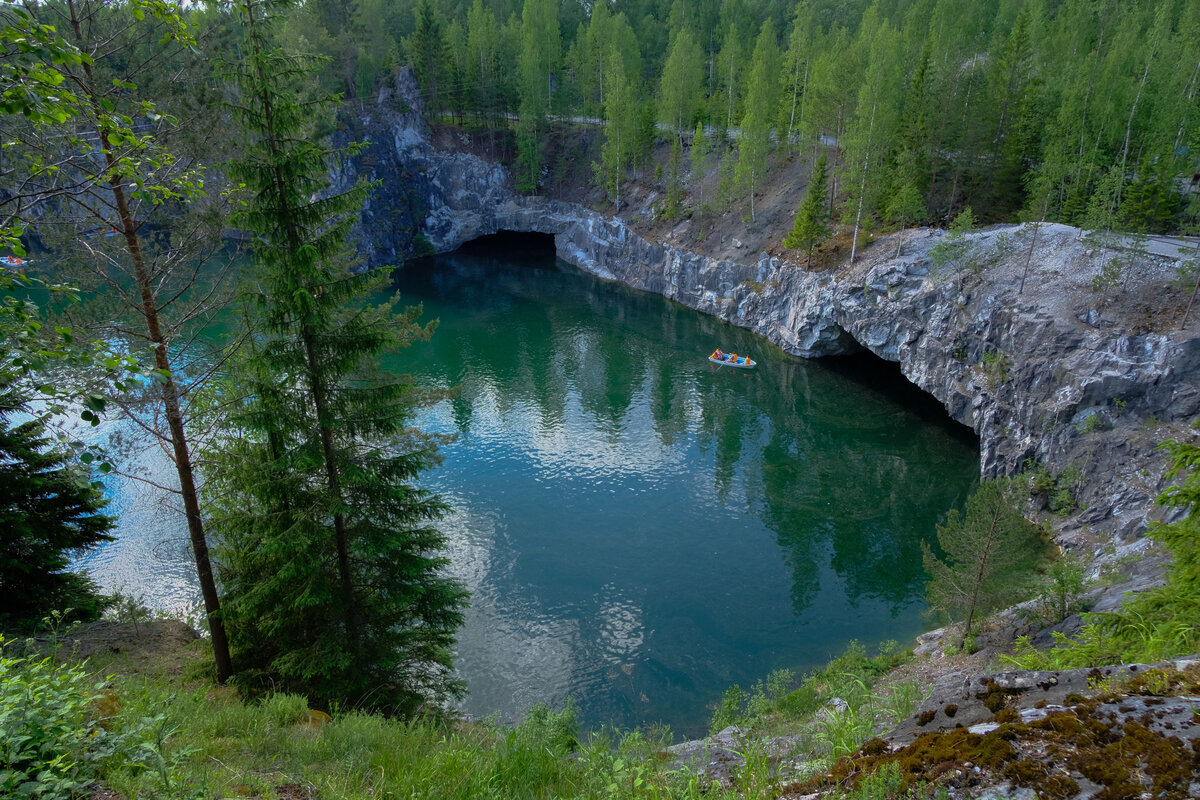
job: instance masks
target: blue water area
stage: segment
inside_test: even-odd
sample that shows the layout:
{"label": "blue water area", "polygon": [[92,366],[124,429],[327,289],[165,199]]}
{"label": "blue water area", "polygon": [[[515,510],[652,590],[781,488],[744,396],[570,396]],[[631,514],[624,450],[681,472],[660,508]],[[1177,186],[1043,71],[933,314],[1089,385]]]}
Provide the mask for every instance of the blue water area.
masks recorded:
{"label": "blue water area", "polygon": [[[469,686],[465,711],[515,722],[536,702],[560,708],[571,699],[585,727],[668,724],[677,737],[701,734],[722,692],[735,683],[747,689],[777,668],[802,673],[838,654],[855,638],[870,646],[891,639],[907,644],[924,626],[921,545],[950,508],[961,505],[978,476],[978,441],[888,365],[872,357],[811,361],[791,357],[751,334],[663,299],[591,277],[557,260],[545,242],[493,236],[451,255],[409,263],[395,274],[396,289],[440,323],[433,338],[387,360],[387,369],[413,373],[420,384],[456,389],[454,396],[420,412],[419,426],[456,437],[442,448],[443,462],[421,478],[455,509],[443,522],[454,572],[473,593],[457,649],[457,669]],[[107,587],[142,595],[150,605],[181,614],[199,601],[182,515],[171,495],[143,482],[111,477],[109,512],[120,516],[118,540],[80,560]],[[159,485],[171,482],[171,465],[159,446],[138,441],[125,422],[105,423],[126,435],[125,462]],[[716,346],[757,360],[753,372],[717,367],[706,359]]]}
{"label": "blue water area", "polygon": [[[776,668],[804,671],[841,652],[850,640],[907,642],[923,628],[921,540],[973,488],[978,472],[977,440],[893,368],[871,357],[811,362],[788,356],[756,336],[665,300],[580,273],[528,240],[493,236],[451,255],[410,263],[395,274],[396,289],[441,322],[431,342],[414,346],[392,363],[427,385],[458,388],[458,394],[422,415],[422,427],[458,437],[443,449],[444,463],[424,479],[456,508],[444,526],[451,539],[454,569],[474,595],[459,643],[457,665],[470,688],[466,711],[516,720],[535,702],[561,706],[570,696],[585,726],[667,724],[680,736],[702,733],[713,705],[732,683],[748,688]],[[714,366],[705,358],[716,346],[757,360],[752,373]]]}

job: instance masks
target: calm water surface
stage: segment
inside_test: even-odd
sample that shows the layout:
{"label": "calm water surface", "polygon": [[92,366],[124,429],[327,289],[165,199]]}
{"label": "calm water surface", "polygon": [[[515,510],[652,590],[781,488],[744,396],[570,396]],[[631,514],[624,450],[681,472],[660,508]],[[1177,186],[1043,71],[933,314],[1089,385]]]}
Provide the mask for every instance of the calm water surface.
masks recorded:
{"label": "calm water surface", "polygon": [[[874,360],[801,361],[738,329],[666,301],[587,276],[555,260],[552,251],[526,250],[513,240],[489,239],[456,254],[409,264],[395,276],[398,290],[441,322],[432,342],[411,347],[395,365],[427,385],[461,387],[457,395],[422,414],[421,426],[458,437],[443,449],[444,464],[423,478],[456,508],[445,524],[454,571],[473,592],[456,664],[471,688],[464,710],[514,721],[537,701],[560,707],[571,697],[585,726],[666,723],[680,736],[702,733],[713,703],[735,682],[746,688],[777,667],[801,672],[840,652],[850,640],[905,642],[922,629],[920,540],[974,485],[978,471],[977,441],[886,365]],[[185,605],[193,596],[184,528],[150,491],[127,485],[114,488],[121,540],[85,562],[106,585],[133,584],[159,606]],[[760,367],[750,374],[711,366],[705,356],[716,346],[755,357]]]}

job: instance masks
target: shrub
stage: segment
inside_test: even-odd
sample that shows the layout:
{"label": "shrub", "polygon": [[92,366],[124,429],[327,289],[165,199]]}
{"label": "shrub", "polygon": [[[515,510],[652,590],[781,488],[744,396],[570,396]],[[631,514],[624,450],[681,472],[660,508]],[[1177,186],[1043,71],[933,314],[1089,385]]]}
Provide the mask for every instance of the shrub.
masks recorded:
{"label": "shrub", "polygon": [[101,726],[91,705],[93,698],[103,687],[103,682],[94,685],[81,664],[58,665],[52,657],[38,659],[9,657],[4,651],[5,642],[0,636],[0,729],[4,734],[0,749],[0,797],[68,798],[79,795],[93,783],[97,763],[111,751],[115,741]]}
{"label": "shrub", "polygon": [[1038,593],[1028,614],[1029,618],[1047,625],[1057,624],[1071,615],[1083,609],[1082,598],[1088,587],[1083,564],[1078,560],[1071,558],[1062,558],[1052,563],[1047,575],[1039,586]]}
{"label": "shrub", "polygon": [[985,383],[988,391],[993,392],[1001,385],[1009,380],[1008,370],[1013,366],[1012,360],[1005,357],[1001,351],[988,351],[982,354],[980,366],[985,374]]}

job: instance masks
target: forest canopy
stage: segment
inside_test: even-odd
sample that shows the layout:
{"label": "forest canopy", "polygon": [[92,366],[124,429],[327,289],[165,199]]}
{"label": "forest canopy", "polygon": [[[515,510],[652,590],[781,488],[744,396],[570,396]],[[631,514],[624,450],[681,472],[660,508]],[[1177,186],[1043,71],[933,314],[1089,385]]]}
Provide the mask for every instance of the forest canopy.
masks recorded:
{"label": "forest canopy", "polygon": [[[308,0],[283,31],[291,46],[330,54],[339,68],[325,74],[347,97],[364,97],[401,65],[413,66],[431,119],[506,129],[517,118],[518,184],[531,192],[544,159],[546,120],[601,119],[627,132],[642,106],[659,122],[658,136],[690,139],[697,123],[738,151],[741,196],[752,198],[767,136],[775,155],[810,152],[815,142],[836,143],[845,203],[885,218],[892,197],[919,194],[925,201],[909,222],[948,221],[968,205],[982,221],[1044,218],[1094,229],[1195,232],[1198,222],[1195,198],[1200,165],[1200,4],[1183,0],[815,0],[793,3],[762,0],[624,0],[592,4],[543,0],[421,0],[415,3],[386,3],[381,0]],[[629,93],[628,107],[616,109],[606,100],[611,93]],[[637,148],[627,148],[626,165],[638,164]],[[604,180],[614,184],[610,162]]]}

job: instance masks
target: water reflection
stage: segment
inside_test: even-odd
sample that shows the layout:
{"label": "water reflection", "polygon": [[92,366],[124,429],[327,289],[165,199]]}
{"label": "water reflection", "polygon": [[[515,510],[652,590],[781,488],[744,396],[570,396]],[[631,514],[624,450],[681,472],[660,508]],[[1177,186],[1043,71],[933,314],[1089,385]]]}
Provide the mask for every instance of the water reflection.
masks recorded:
{"label": "water reflection", "polygon": [[[773,668],[813,666],[852,639],[907,638],[918,631],[922,574],[919,541],[947,509],[963,500],[977,471],[976,442],[897,376],[853,362],[835,368],[791,359],[749,334],[671,303],[564,269],[549,256],[518,261],[477,250],[409,265],[396,276],[400,292],[441,320],[439,333],[396,368],[414,369],[420,382],[461,387],[458,395],[433,411],[425,423],[460,436],[429,481],[467,507],[503,509],[488,522],[489,568],[469,573],[475,604],[460,643],[459,667],[471,686],[468,710],[517,718],[527,707],[518,697],[561,702],[571,694],[587,723],[666,721],[684,732],[697,732],[722,690],[735,681],[747,684]],[[753,354],[761,366],[752,374],[712,368],[704,356],[715,346]]]}

